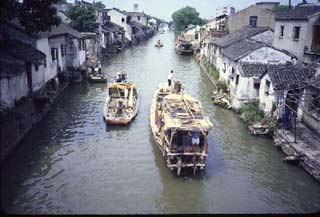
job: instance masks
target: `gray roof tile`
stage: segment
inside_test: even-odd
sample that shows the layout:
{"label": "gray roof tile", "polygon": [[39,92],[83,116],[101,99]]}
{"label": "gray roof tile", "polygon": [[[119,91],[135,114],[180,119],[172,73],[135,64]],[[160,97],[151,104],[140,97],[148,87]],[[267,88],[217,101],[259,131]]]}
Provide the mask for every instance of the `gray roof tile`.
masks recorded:
{"label": "gray roof tile", "polygon": [[212,43],[220,47],[226,47],[232,44],[236,43],[240,41],[251,37],[255,35],[259,34],[268,30],[270,30],[270,28],[268,27],[257,27],[245,26],[245,27],[227,35],[213,42]]}
{"label": "gray roof tile", "polygon": [[304,6],[297,6],[290,10],[280,12],[276,12],[276,20],[308,20],[308,17],[316,13],[319,13],[320,11],[320,6],[312,5],[306,5]]}
{"label": "gray roof tile", "polygon": [[279,90],[289,89],[300,86],[298,84],[302,84],[310,78],[315,75],[316,70],[315,69],[315,68],[310,65],[296,64],[297,65],[292,65],[273,67],[268,68],[267,72],[273,84],[274,89]]}
{"label": "gray roof tile", "polygon": [[223,55],[234,61],[236,61],[241,58],[245,56],[255,50],[262,47],[267,46],[266,44],[260,42],[249,40],[244,40],[233,44],[227,47],[222,49],[221,52]]}

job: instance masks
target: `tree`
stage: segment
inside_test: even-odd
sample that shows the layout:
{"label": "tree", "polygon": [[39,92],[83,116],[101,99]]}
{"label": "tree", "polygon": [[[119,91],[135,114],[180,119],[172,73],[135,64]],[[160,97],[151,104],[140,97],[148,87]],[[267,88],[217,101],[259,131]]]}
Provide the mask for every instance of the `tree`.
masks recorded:
{"label": "tree", "polygon": [[172,14],[172,17],[173,23],[177,31],[181,31],[186,28],[190,24],[197,25],[201,25],[204,23],[202,19],[199,17],[199,13],[196,10],[196,9],[189,6],[187,6],[185,7],[180,9],[176,11]]}
{"label": "tree", "polygon": [[101,9],[104,9],[106,6],[100,1],[94,3],[94,7]]}
{"label": "tree", "polygon": [[21,4],[21,1],[17,0],[1,0],[0,7],[0,24],[6,23],[10,21],[14,18],[18,18],[21,25],[25,27],[26,31],[29,33],[36,33],[40,31],[45,31],[50,30],[52,26],[57,26],[60,22],[60,18],[56,14],[56,9],[51,6],[59,0],[48,0],[44,1],[38,0],[24,0]]}
{"label": "tree", "polygon": [[71,22],[72,27],[79,31],[83,32],[88,31],[93,31],[96,27],[96,16],[94,7],[90,6],[78,5],[71,7],[70,9],[67,14],[69,14],[68,15],[72,21]]}

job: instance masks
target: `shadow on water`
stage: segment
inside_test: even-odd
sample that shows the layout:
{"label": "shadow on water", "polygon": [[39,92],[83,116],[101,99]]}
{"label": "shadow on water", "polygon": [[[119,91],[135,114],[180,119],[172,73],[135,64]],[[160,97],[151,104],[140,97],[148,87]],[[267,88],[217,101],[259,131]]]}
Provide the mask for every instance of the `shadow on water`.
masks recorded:
{"label": "shadow on water", "polygon": [[[197,208],[200,201],[201,194],[203,186],[203,174],[198,174],[194,176],[189,171],[185,171],[181,176],[177,176],[175,172],[170,170],[166,165],[166,163],[158,147],[153,138],[153,136],[150,126],[149,129],[149,141],[152,147],[152,151],[154,158],[156,167],[158,168],[160,175],[160,180],[162,184],[162,190],[158,198],[157,202],[159,209],[158,211],[161,213],[197,213]],[[192,198],[188,200],[185,195]]]}

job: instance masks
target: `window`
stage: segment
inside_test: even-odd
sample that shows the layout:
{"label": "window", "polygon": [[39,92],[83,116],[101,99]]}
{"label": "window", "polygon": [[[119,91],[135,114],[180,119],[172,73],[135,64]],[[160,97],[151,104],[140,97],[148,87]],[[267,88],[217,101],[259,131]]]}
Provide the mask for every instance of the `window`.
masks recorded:
{"label": "window", "polygon": [[45,69],[47,65],[46,59],[45,57],[43,62],[44,64]]}
{"label": "window", "polygon": [[126,20],[123,18],[121,18],[121,22],[124,22]]}
{"label": "window", "polygon": [[140,21],[140,16],[138,16],[138,20]]}
{"label": "window", "polygon": [[265,95],[268,96],[269,95],[270,85],[271,84],[270,81],[266,80],[265,85]]}
{"label": "window", "polygon": [[239,81],[239,75],[236,75],[236,79],[235,84],[238,85]]}
{"label": "window", "polygon": [[258,17],[256,16],[250,16],[249,25],[253,27],[256,27],[257,25],[257,21]]}
{"label": "window", "polygon": [[66,45],[61,45],[61,55],[64,56],[66,55]]}
{"label": "window", "polygon": [[35,64],[34,67],[35,65],[35,71],[38,71],[39,69],[39,65]]}
{"label": "window", "polygon": [[284,32],[284,26],[280,26],[280,36],[278,37],[283,38]]}
{"label": "window", "polygon": [[226,63],[224,63],[223,73],[224,72],[226,72]]}
{"label": "window", "polygon": [[57,49],[55,48],[51,48],[51,53],[52,61],[53,61],[57,59]]}
{"label": "window", "polygon": [[293,39],[297,41],[298,39],[299,41],[300,30],[300,26],[297,26],[293,28]]}

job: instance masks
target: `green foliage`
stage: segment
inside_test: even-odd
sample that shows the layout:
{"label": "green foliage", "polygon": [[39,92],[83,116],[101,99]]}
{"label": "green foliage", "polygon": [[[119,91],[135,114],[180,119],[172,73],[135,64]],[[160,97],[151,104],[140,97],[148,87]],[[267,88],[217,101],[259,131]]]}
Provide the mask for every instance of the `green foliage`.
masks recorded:
{"label": "green foliage", "polygon": [[217,83],[217,87],[223,91],[223,92],[227,92],[228,88],[226,81],[222,80],[223,81],[218,81]]}
{"label": "green foliage", "polygon": [[244,106],[241,110],[242,115],[244,119],[245,123],[249,124],[253,124],[253,123],[261,121],[264,117],[264,113],[259,107],[259,101],[257,101],[255,102],[249,103]]}
{"label": "green foliage", "polygon": [[96,28],[96,16],[94,7],[81,5],[77,5],[70,8],[70,9],[67,14],[70,18],[72,21],[71,23],[72,27],[81,32],[92,31]]}
{"label": "green foliage", "polygon": [[9,107],[6,102],[5,102],[2,100],[0,100],[0,114],[4,114],[8,112],[9,111]]}
{"label": "green foliage", "polygon": [[26,31],[29,33],[36,33],[40,31],[45,31],[50,30],[52,26],[55,26],[59,24],[61,20],[56,14],[56,9],[51,6],[59,0],[48,0],[44,1],[34,0],[25,0],[21,3],[21,1],[17,0],[1,0],[0,7],[0,24],[8,22],[14,18],[17,17],[21,25],[25,27]]}
{"label": "green foliage", "polygon": [[272,10],[275,12],[280,12],[289,10],[289,6],[287,5],[275,5]]}
{"label": "green foliage", "polygon": [[204,24],[204,21],[199,17],[199,13],[196,10],[196,9],[189,6],[187,6],[185,7],[180,9],[176,11],[172,14],[172,18],[174,26],[177,31],[181,31],[186,28],[190,24],[196,25],[200,25]]}
{"label": "green foliage", "polygon": [[106,6],[100,1],[94,3],[94,7],[101,9],[104,9]]}

